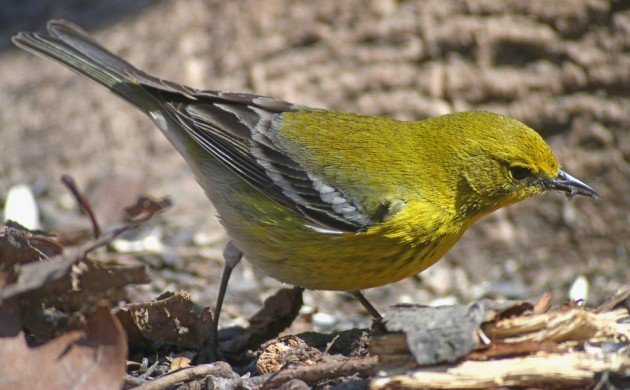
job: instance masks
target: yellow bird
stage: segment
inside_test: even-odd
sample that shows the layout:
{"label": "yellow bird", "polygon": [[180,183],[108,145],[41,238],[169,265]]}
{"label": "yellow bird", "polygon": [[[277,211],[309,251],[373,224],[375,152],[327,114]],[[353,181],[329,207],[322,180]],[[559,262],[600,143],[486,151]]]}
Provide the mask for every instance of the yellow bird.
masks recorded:
{"label": "yellow bird", "polygon": [[60,20],[48,22],[48,33],[20,33],[12,39],[16,45],[58,62],[98,82],[146,113],[185,159],[214,206],[231,240],[225,251],[226,263],[216,308],[215,328],[230,273],[242,256],[264,272],[280,281],[305,288],[352,292],[376,318],[380,315],[358,291],[398,281],[418,273],[437,262],[475,221],[497,209],[548,190],[560,190],[572,195],[599,196],[592,188],[563,171],[549,147],[536,132],[517,120],[487,112],[462,112],[419,121],[405,121],[310,108],[255,94],[198,90],[151,76],[104,49],[76,25]]}

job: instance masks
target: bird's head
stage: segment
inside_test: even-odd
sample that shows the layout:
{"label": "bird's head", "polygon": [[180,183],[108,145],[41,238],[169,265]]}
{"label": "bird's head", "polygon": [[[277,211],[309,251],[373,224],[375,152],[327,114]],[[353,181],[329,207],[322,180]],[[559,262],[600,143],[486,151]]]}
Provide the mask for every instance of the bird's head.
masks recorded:
{"label": "bird's head", "polygon": [[466,151],[462,157],[464,168],[460,185],[467,190],[457,192],[464,194],[460,202],[464,212],[489,212],[548,190],[564,191],[568,196],[581,195],[596,198],[600,197],[591,187],[562,170],[557,159],[547,144],[539,134],[519,121],[496,114],[476,112],[474,116],[470,113],[454,114],[469,116],[462,122],[467,123],[465,134]]}

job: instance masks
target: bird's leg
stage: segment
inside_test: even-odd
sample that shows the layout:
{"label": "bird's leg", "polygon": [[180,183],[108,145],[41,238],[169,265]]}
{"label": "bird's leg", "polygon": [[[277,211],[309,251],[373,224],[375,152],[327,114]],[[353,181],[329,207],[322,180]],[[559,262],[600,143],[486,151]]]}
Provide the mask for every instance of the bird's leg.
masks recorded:
{"label": "bird's leg", "polygon": [[382,320],[382,316],[378,311],[365,297],[360,291],[354,291],[350,293],[364,306],[364,307],[373,318],[373,319],[378,321]]}
{"label": "bird's leg", "polygon": [[228,284],[232,271],[242,258],[243,254],[230,240],[223,251],[224,263],[224,267],[214,313],[212,326],[210,332],[201,352],[201,361],[216,361],[220,356],[219,351],[218,330],[220,314]]}

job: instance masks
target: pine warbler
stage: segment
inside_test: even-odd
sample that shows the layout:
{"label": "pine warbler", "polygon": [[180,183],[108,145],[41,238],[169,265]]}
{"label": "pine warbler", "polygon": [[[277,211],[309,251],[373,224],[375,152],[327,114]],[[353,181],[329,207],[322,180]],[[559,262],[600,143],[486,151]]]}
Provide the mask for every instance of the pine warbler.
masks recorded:
{"label": "pine warbler", "polygon": [[438,261],[477,219],[497,209],[548,190],[560,190],[572,195],[598,196],[592,188],[564,172],[547,144],[536,132],[514,119],[487,112],[462,112],[419,121],[406,121],[314,109],[254,94],[196,90],[148,75],[100,46],[79,28],[65,21],[50,21],[47,33],[20,33],[12,39],[18,46],[52,59],[100,83],[147,114],[189,164],[195,176],[214,205],[231,241],[226,250],[226,268],[217,306],[219,310],[229,274],[242,255],[267,274],[283,282],[309,289],[353,291],[389,284],[416,274]]}

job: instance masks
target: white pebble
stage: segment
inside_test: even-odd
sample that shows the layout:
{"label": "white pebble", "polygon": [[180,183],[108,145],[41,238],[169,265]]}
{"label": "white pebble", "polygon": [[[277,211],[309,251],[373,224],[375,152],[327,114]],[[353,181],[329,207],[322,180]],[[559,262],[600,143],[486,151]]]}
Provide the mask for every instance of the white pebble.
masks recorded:
{"label": "white pebble", "polygon": [[433,307],[442,306],[448,306],[457,304],[458,302],[457,298],[454,296],[445,296],[447,297],[438,298],[432,301],[429,305]]}
{"label": "white pebble", "polygon": [[579,275],[575,280],[571,286],[568,294],[571,301],[581,302],[583,303],[587,300],[589,288],[589,284],[588,279],[583,275]]}
{"label": "white pebble", "polygon": [[161,229],[158,227],[152,229],[150,233],[146,237],[142,239],[142,246],[145,251],[157,253],[161,252],[165,249],[161,241],[162,235],[163,235]]}
{"label": "white pebble", "polygon": [[398,304],[410,304],[414,303],[412,296],[408,294],[402,294],[398,296],[397,301]]}
{"label": "white pebble", "polygon": [[329,314],[321,312],[320,312],[313,314],[313,324],[318,327],[326,329],[326,328],[330,328],[335,325],[337,321],[335,317]]}
{"label": "white pebble", "polygon": [[29,229],[40,229],[39,212],[35,198],[30,188],[24,184],[18,184],[9,189],[4,207],[4,220],[12,220]]}
{"label": "white pebble", "polygon": [[312,306],[305,304],[303,304],[299,311],[299,314],[302,315],[309,315],[313,314],[315,310]]}

